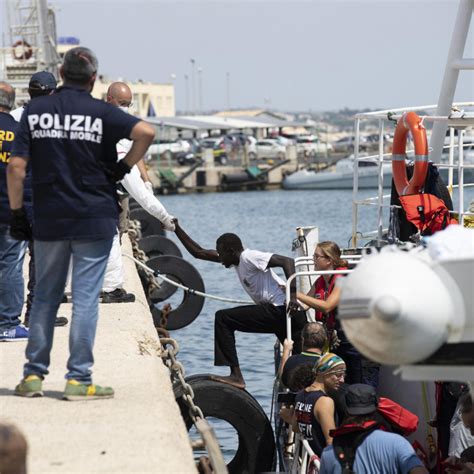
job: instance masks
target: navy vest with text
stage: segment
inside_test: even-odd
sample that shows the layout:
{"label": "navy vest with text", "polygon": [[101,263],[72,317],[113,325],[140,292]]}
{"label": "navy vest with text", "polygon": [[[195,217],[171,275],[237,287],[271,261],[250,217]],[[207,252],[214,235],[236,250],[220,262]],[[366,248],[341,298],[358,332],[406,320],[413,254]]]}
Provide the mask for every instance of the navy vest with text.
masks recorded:
{"label": "navy vest with text", "polygon": [[110,238],[115,234],[119,211],[115,184],[108,179],[105,169],[117,161],[116,144],[121,138],[129,138],[132,129],[139,120],[111,105],[93,98],[86,90],[74,87],[66,86],[60,88],[52,95],[34,99],[25,108],[12,152],[16,156],[31,159],[33,190],[34,239],[40,240],[95,239]]}

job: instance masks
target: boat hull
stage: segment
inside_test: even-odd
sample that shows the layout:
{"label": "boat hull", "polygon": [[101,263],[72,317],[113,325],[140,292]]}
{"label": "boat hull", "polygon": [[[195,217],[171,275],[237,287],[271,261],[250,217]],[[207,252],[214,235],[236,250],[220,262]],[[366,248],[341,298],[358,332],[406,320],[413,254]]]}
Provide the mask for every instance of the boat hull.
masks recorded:
{"label": "boat hull", "polygon": [[[353,189],[354,181],[353,173],[322,172],[318,173],[305,171],[303,170],[288,176],[283,180],[282,187],[288,190],[303,190],[326,189]],[[378,188],[378,174],[373,172],[367,173],[366,170],[361,170],[358,175],[358,189],[374,189]],[[384,173],[383,185],[385,189],[391,186],[392,177],[391,170]]]}

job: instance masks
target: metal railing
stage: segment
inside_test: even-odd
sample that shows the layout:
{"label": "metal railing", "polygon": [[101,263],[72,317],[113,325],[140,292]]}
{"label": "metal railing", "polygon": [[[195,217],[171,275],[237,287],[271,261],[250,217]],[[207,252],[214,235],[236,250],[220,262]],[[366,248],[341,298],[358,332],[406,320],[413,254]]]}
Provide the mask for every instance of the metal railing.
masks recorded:
{"label": "metal railing", "polygon": [[[383,239],[383,234],[387,230],[383,228],[384,208],[392,208],[397,207],[383,202],[391,196],[383,194],[383,187],[384,169],[383,164],[391,161],[389,153],[385,153],[385,121],[395,121],[401,117],[403,112],[410,111],[427,111],[436,109],[437,105],[432,105],[379,111],[357,114],[355,118],[355,135],[354,158],[352,215],[352,246],[357,247],[358,238],[366,238],[367,234],[359,231],[359,206],[364,205],[377,206],[377,215],[375,235],[379,246]],[[425,115],[421,117],[425,122],[437,123],[444,122],[452,130],[450,144],[444,148],[449,149],[449,158],[448,163],[435,163],[440,168],[448,168],[448,188],[451,193],[453,189],[457,189],[459,194],[459,203],[457,211],[459,222],[463,226],[465,216],[473,216],[474,214],[464,209],[464,188],[473,184],[464,184],[464,169],[474,168],[474,164],[464,164],[464,127],[469,126],[474,126],[474,116],[467,115],[463,112],[454,112],[448,116],[435,116]],[[376,162],[378,166],[378,184],[376,197],[359,200],[359,169],[358,162],[367,161]],[[360,136],[361,120],[378,120],[379,146],[379,151],[377,155],[367,156],[360,156]],[[474,107],[474,102],[453,103],[453,108],[468,107]],[[458,128],[458,145],[454,144],[454,128]],[[453,185],[454,173],[455,168],[458,174],[458,186]],[[454,160],[454,151],[457,147],[458,153],[458,161]],[[407,155],[414,152],[408,150]],[[372,231],[369,235],[373,235]]]}

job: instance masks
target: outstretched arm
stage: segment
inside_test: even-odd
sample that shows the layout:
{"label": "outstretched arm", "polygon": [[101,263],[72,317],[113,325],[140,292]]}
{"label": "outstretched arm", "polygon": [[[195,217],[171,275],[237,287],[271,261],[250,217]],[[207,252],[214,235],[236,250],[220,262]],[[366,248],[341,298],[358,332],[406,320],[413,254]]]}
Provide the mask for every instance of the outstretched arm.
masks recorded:
{"label": "outstretched arm", "polygon": [[189,237],[187,233],[183,229],[176,218],[173,221],[175,225],[175,232],[180,241],[192,256],[198,259],[210,261],[215,262],[220,262],[219,255],[216,250],[208,249],[204,249],[197,243]]}

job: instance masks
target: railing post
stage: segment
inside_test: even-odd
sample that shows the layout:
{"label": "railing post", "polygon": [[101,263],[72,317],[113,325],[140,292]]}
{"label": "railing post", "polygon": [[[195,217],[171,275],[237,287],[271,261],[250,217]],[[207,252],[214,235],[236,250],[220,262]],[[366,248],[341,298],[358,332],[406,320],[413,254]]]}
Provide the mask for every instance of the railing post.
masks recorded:
{"label": "railing post", "polygon": [[352,214],[352,247],[355,248],[357,247],[357,237],[358,215],[358,206],[357,202],[358,192],[358,164],[359,152],[360,130],[360,119],[356,117],[355,124],[355,133],[354,156],[353,185],[353,191]]}

